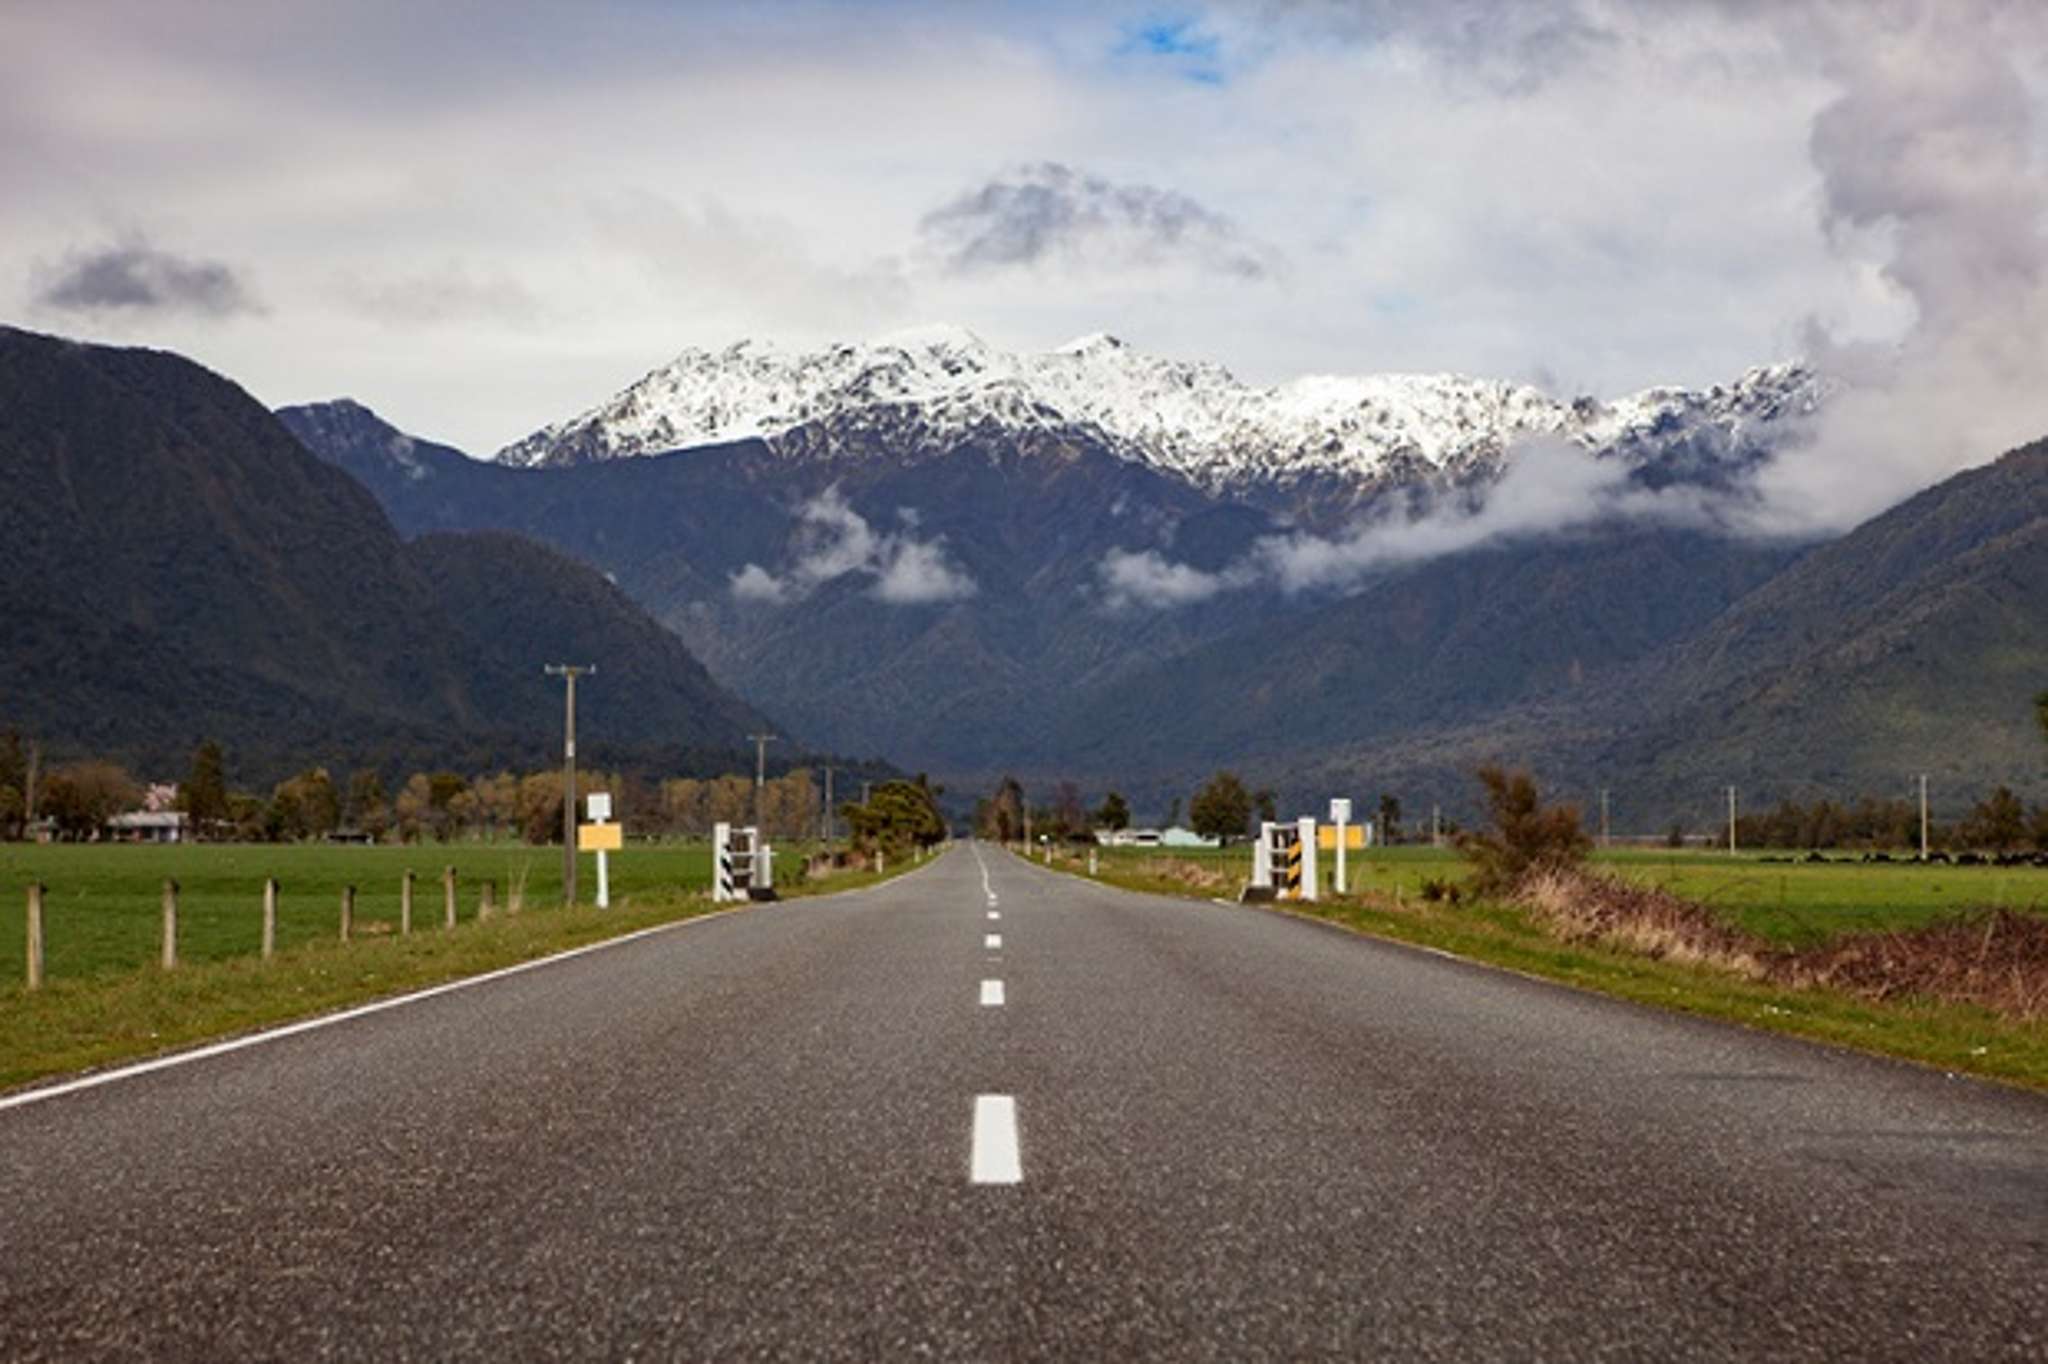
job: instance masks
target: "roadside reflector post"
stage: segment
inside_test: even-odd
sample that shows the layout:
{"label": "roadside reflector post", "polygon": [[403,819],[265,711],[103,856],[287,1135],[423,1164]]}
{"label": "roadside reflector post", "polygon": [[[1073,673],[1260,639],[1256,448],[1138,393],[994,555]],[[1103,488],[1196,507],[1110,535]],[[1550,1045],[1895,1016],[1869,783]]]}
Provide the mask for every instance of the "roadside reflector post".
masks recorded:
{"label": "roadside reflector post", "polygon": [[340,906],[340,940],[346,942],[351,939],[356,889],[353,885],[346,885],[342,888]]}
{"label": "roadside reflector post", "polygon": [[1089,852],[1088,865],[1088,873],[1090,877],[1095,877],[1098,873],[1098,850],[1092,847]]}
{"label": "roadside reflector post", "polygon": [[1340,896],[1347,893],[1347,829],[1352,813],[1352,801],[1348,798],[1333,798],[1330,803],[1330,816],[1335,829],[1334,892]]}
{"label": "roadside reflector post", "polygon": [[606,792],[591,792],[586,799],[586,809],[590,822],[578,826],[578,850],[595,853],[597,875],[596,906],[601,909],[609,907],[608,853],[623,848],[623,827],[609,822],[612,812],[611,795]]}
{"label": "roadside reflector post", "polygon": [[449,865],[444,867],[443,878],[444,904],[444,928],[453,929],[457,923],[457,876],[455,866]]}
{"label": "roadside reflector post", "polygon": [[410,935],[412,926],[415,880],[415,874],[409,869],[403,873],[401,884],[400,925],[401,936]]}
{"label": "roadside reflector post", "polygon": [[486,879],[481,886],[478,916],[480,920],[492,917],[496,911],[495,896],[495,881]]}
{"label": "roadside reflector post", "polygon": [[712,894],[714,902],[727,902],[737,899],[737,876],[734,864],[730,823],[717,821],[713,827],[713,879]]}
{"label": "roadside reflector post", "polygon": [[45,888],[40,882],[32,882],[27,886],[26,961],[26,985],[29,990],[37,990],[42,986],[44,975],[44,929],[43,916]]}
{"label": "roadside reflector post", "polygon": [[1262,821],[1254,847],[1251,885],[1254,890],[1270,891],[1273,887],[1273,845],[1277,824]]}
{"label": "roadside reflector post", "polygon": [[1312,816],[1303,816],[1297,821],[1298,837],[1296,846],[1300,849],[1301,867],[1299,898],[1311,902],[1318,900],[1317,840],[1316,821]]}
{"label": "roadside reflector post", "polygon": [[275,878],[266,878],[263,891],[261,938],[261,957],[266,960],[271,958],[275,953],[279,883]]}
{"label": "roadside reflector post", "polygon": [[175,968],[177,964],[177,927],[179,886],[175,880],[165,879],[162,889],[162,923],[161,966],[166,970]]}

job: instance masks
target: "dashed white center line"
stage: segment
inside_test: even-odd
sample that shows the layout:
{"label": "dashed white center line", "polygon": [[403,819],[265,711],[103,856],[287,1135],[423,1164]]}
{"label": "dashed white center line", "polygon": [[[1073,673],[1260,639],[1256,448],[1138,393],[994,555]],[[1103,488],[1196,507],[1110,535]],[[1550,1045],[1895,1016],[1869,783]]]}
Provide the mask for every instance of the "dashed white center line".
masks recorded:
{"label": "dashed white center line", "polygon": [[976,1096],[972,1140],[971,1181],[976,1184],[1020,1184],[1022,1176],[1016,1122],[1015,1101],[1011,1095],[984,1095]]}
{"label": "dashed white center line", "polygon": [[985,936],[985,948],[989,950],[1000,950],[1002,946],[1002,939],[1000,934],[990,933]]}
{"label": "dashed white center line", "polygon": [[981,982],[980,1004],[984,1007],[1002,1007],[1005,1003],[1004,981],[995,979],[986,979]]}
{"label": "dashed white center line", "polygon": [[999,911],[991,910],[987,912],[987,919],[991,921],[996,921],[1000,920],[1001,916]]}

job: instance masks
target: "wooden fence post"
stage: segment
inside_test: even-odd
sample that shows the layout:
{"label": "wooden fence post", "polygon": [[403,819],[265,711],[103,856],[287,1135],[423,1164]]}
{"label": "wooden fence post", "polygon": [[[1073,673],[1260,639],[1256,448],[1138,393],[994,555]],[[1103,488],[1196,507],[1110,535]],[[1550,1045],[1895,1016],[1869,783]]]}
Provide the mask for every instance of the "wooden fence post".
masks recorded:
{"label": "wooden fence post", "polygon": [[261,957],[267,961],[275,953],[279,884],[276,878],[267,878],[264,885],[263,895]]}
{"label": "wooden fence post", "polygon": [[495,880],[485,880],[482,884],[478,915],[479,920],[490,918],[495,912]]}
{"label": "wooden fence post", "polygon": [[44,974],[44,935],[43,914],[45,887],[40,883],[31,882],[27,888],[27,988],[34,991],[42,986]]}
{"label": "wooden fence post", "polygon": [[161,965],[164,969],[174,969],[177,964],[177,927],[179,886],[175,880],[167,878],[163,883],[162,894],[162,924]]}
{"label": "wooden fence post", "polygon": [[401,936],[410,935],[412,927],[415,874],[409,869],[403,873],[401,888],[401,901],[400,932]]}
{"label": "wooden fence post", "polygon": [[344,885],[341,894],[340,921],[340,941],[347,942],[351,936],[356,888],[352,885]]}
{"label": "wooden fence post", "polygon": [[443,880],[444,898],[444,927],[451,930],[457,925],[456,870],[453,865],[444,866]]}

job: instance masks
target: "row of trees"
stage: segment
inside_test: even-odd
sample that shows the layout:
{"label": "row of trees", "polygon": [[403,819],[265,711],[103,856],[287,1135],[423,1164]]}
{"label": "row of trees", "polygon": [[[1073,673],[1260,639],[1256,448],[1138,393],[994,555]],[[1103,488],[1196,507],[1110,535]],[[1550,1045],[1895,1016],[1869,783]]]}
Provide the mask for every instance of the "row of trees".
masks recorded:
{"label": "row of trees", "polygon": [[[364,767],[342,776],[325,766],[310,766],[263,792],[231,789],[222,746],[209,740],[196,749],[175,801],[199,838],[245,841],[317,840],[344,833],[384,841],[521,840],[532,843],[560,842],[564,781],[560,770],[465,775],[450,771],[414,772],[393,790],[378,770]],[[675,778],[651,783],[628,773],[579,773],[579,795],[601,789],[613,794],[615,817],[627,821],[635,834],[705,836],[715,822],[758,823],[776,840],[821,835],[826,818],[819,788],[810,771],[799,769],[760,784],[738,774],[709,779]],[[114,815],[138,808],[146,788],[119,764],[93,759],[39,771],[33,748],[8,733],[0,736],[0,838],[20,838],[30,817],[50,819],[57,836],[71,841],[97,837]],[[838,827],[843,831],[859,804],[842,807]],[[863,826],[894,830],[891,818]]]}
{"label": "row of trees", "polygon": [[[1807,804],[1786,800],[1767,811],[1737,816],[1735,833],[1739,846],[1792,849],[1917,848],[1920,838],[1920,815],[1915,801],[1865,798],[1846,805],[1823,799]],[[2009,787],[2001,786],[1975,804],[1964,820],[1931,825],[1928,839],[1934,848],[2014,852],[2028,847],[2048,851],[2048,805],[2027,806]]]}

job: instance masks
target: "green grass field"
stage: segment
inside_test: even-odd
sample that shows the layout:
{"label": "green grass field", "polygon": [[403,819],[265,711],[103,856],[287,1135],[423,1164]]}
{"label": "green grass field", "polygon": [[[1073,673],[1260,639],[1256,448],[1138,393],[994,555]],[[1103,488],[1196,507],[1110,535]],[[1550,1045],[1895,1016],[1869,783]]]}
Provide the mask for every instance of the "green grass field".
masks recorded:
{"label": "green grass field", "polygon": [[[1420,893],[1426,880],[1460,883],[1469,872],[1454,850],[1399,846],[1352,858],[1353,889],[1370,892],[1297,909],[1378,936],[1442,950],[1610,995],[2048,1090],[2048,1023],[2002,1017],[1975,1006],[1909,999],[1878,1002],[1821,989],[1779,987],[1699,964],[1656,959],[1609,945],[1563,942],[1513,905],[1425,900]],[[1594,864],[1720,908],[1730,920],[1787,946],[1811,943],[1849,932],[1910,927],[1940,915],[1995,905],[2048,912],[2048,870],[1763,862],[1755,855],[1619,850],[1597,857]],[[1215,851],[1101,850],[1102,878],[1127,888],[1183,896],[1230,896],[1250,870],[1244,849]],[[1086,853],[1060,863],[1069,872],[1085,872]]]}
{"label": "green grass field", "polygon": [[[221,1037],[476,974],[627,933],[713,912],[706,844],[630,847],[613,858],[613,907],[600,912],[589,904],[590,859],[585,859],[582,903],[571,909],[559,904],[559,852],[542,847],[472,845],[366,849],[316,846],[98,847],[0,847],[0,961],[13,977],[0,980],[0,1087]],[[23,985],[24,885],[33,877],[47,883],[48,982],[41,991]],[[181,881],[181,966],[174,973],[157,970],[160,883],[167,874]],[[477,891],[483,879],[497,876],[502,909],[507,878],[526,877],[526,910],[476,923]],[[278,955],[260,960],[260,886],[269,874],[283,882]],[[847,869],[807,882],[777,876],[785,895],[830,894],[886,879],[873,871]],[[409,866],[420,874],[413,936],[396,936],[399,878]],[[438,869],[453,864],[461,877],[458,930],[443,931]],[[348,944],[337,940],[340,886],[358,885],[357,934]],[[891,864],[888,877],[915,870],[917,862]]]}
{"label": "green grass field", "polygon": [[[179,882],[180,960],[207,963],[259,952],[262,887],[267,876],[280,880],[278,949],[338,936],[341,888],[356,886],[355,923],[359,935],[394,932],[399,924],[402,875],[415,872],[415,931],[437,931],[443,922],[442,868],[457,868],[459,922],[475,919],[483,882],[495,881],[496,902],[503,910],[513,887],[523,883],[524,904],[535,908],[561,903],[561,851],[523,844],[468,844],[395,847],[304,845],[0,845],[0,982],[24,979],[26,887],[33,880],[45,884],[46,975],[53,980],[132,971],[159,959],[162,883],[167,877]],[[711,882],[708,844],[632,845],[610,859],[611,897],[615,907],[654,893],[702,890]],[[586,903],[595,895],[595,859],[584,854],[579,871],[579,893]],[[779,869],[795,862],[778,855]]]}
{"label": "green grass field", "polygon": [[[1721,910],[1731,923],[1787,947],[1809,945],[1848,932],[1910,928],[1945,914],[1992,906],[2048,912],[2048,869],[1854,863],[1766,863],[1756,854],[1620,849],[1595,855],[1593,864]],[[1425,882],[1461,883],[1469,867],[1453,849],[1398,845],[1349,856],[1350,889],[1405,900],[1420,898]],[[1219,850],[1105,849],[1099,854],[1122,871],[1142,875],[1147,865],[1184,860],[1228,876],[1230,895],[1251,873],[1251,851],[1241,847]],[[1331,875],[1328,853],[1321,858],[1326,893]]]}

